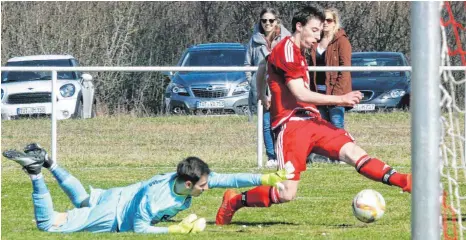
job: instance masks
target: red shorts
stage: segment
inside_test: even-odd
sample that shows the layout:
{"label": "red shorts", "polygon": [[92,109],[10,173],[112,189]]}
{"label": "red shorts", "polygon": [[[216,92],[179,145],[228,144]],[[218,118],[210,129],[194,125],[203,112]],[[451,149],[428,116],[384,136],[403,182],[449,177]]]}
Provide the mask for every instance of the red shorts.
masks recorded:
{"label": "red shorts", "polygon": [[295,177],[291,180],[299,180],[301,172],[306,170],[306,159],[311,152],[319,154],[334,159],[339,159],[339,152],[343,145],[354,140],[346,130],[337,128],[330,123],[323,119],[314,117],[293,117],[275,130],[276,138],[275,150],[277,155],[278,164],[279,169],[284,169],[286,162],[291,162],[295,170]]}

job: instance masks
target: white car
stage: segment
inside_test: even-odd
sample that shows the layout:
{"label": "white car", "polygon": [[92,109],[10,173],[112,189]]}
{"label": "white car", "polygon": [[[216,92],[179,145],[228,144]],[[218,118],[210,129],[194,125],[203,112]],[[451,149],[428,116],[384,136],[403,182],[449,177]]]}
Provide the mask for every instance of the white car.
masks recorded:
{"label": "white car", "polygon": [[[1,115],[2,119],[7,120],[17,118],[23,116],[48,115],[52,114],[51,93],[51,72],[26,72],[4,71],[1,76]],[[96,112],[94,94],[95,91],[91,75],[75,71],[69,72],[57,72],[57,109],[56,113],[57,119],[80,118],[90,118],[94,117]],[[8,60],[6,66],[19,66],[23,67],[30,66],[51,66],[70,67],[79,65],[78,61],[71,55],[38,55],[34,56],[15,57]]]}

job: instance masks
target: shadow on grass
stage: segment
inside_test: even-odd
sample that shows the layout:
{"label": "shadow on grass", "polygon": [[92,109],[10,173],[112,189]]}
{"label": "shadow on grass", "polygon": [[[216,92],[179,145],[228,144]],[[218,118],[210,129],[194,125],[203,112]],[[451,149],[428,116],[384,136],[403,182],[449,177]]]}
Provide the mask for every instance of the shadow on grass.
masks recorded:
{"label": "shadow on grass", "polygon": [[[235,222],[231,222],[230,225],[244,225],[253,227],[254,226],[263,226],[282,225],[293,225],[297,226],[301,224],[287,222],[279,221],[258,222],[253,222],[237,221],[233,221]],[[207,221],[208,224],[216,225],[214,221]]]}
{"label": "shadow on grass", "polygon": [[323,226],[331,228],[339,229],[346,228],[367,228],[368,226],[368,224],[351,224],[343,223],[341,224],[313,224],[311,225]]}

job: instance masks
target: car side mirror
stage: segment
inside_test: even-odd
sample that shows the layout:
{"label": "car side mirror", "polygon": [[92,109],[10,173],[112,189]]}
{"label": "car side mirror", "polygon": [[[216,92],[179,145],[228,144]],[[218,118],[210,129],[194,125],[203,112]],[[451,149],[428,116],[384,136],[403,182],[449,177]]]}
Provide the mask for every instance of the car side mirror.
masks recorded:
{"label": "car side mirror", "polygon": [[85,73],[82,74],[82,79],[85,81],[92,81],[93,77],[89,74]]}
{"label": "car side mirror", "polygon": [[175,74],[171,71],[166,71],[162,72],[163,75],[168,76],[170,77],[174,75]]}

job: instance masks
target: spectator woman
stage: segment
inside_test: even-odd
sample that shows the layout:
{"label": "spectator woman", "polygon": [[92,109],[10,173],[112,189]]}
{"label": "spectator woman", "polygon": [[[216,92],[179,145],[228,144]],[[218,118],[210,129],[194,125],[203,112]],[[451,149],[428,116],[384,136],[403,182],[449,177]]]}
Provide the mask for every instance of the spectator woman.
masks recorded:
{"label": "spectator woman", "polygon": [[[320,41],[312,48],[308,61],[309,65],[320,66],[351,66],[351,60],[352,48],[345,31],[341,28],[340,16],[338,10],[334,8],[325,9],[325,20],[323,25],[323,29]],[[311,89],[320,93],[330,95],[342,95],[352,91],[352,82],[350,72],[336,71],[338,72],[310,72],[310,76],[313,76],[314,82],[311,81]],[[335,127],[344,129],[344,123],[345,107],[339,106],[317,106],[322,118],[332,123]],[[320,162],[339,163],[337,161],[326,158],[316,154],[311,154],[307,161]]]}
{"label": "spectator woman", "polygon": [[[325,9],[325,20],[323,26],[322,36],[320,42],[316,44],[312,54],[315,54],[316,62],[315,66],[351,66],[351,61],[352,47],[345,32],[341,27],[340,16],[336,8]],[[329,95],[342,95],[352,91],[352,84],[350,72],[336,71],[338,72],[317,72],[314,84],[317,92]],[[319,110],[323,118],[330,122],[337,128],[344,128],[344,118],[345,108],[338,106],[318,106]]]}
{"label": "spectator woman", "polygon": [[[261,61],[267,56],[269,55],[273,47],[283,38],[290,35],[290,33],[286,28],[281,25],[278,11],[272,8],[265,8],[260,12],[259,21],[255,25],[253,34],[247,46],[247,51],[245,61],[245,66],[258,66]],[[276,156],[274,149],[274,139],[270,121],[270,113],[268,109],[264,109],[263,122],[263,126],[264,142],[268,159],[266,166],[272,168],[277,166]],[[255,73],[247,72],[245,73],[250,84],[249,103],[249,112],[250,120],[257,109],[257,101]]]}

